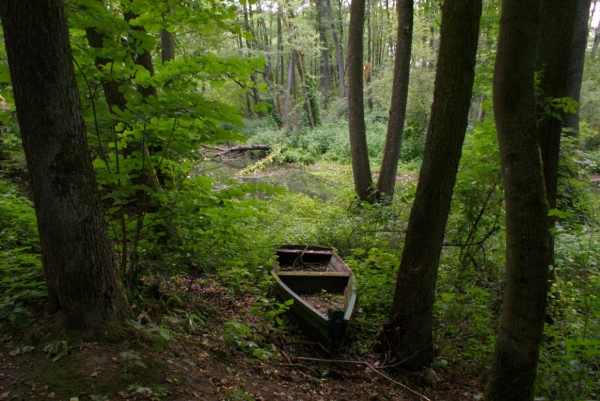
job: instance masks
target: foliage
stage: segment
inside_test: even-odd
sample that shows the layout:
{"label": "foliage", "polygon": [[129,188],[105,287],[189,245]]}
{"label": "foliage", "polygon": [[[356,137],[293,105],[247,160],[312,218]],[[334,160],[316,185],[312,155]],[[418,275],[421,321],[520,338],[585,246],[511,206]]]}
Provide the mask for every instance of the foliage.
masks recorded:
{"label": "foliage", "polygon": [[52,362],[55,362],[67,356],[69,349],[67,342],[63,340],[55,340],[50,342],[44,347],[43,351],[48,354],[48,358],[52,358]]}
{"label": "foliage", "polygon": [[223,335],[226,341],[232,346],[239,349],[247,354],[252,355],[260,359],[265,360],[277,355],[277,352],[275,348],[272,344],[267,344],[264,336],[260,334],[244,323],[236,320],[227,320],[224,324],[224,333]]}
{"label": "foliage", "polygon": [[[257,143],[269,145],[273,148],[281,148],[283,153],[283,160],[290,163],[314,164],[318,159],[335,161],[346,163],[350,163],[350,147],[347,120],[326,122],[313,130],[303,127],[279,130],[265,130],[255,133],[248,134],[250,143]],[[367,116],[367,138],[369,149],[369,157],[375,163],[381,163],[387,129],[387,123],[378,120],[375,115]],[[407,127],[401,155],[402,161],[409,162],[422,157],[424,142],[424,134],[411,127]]]}
{"label": "foliage", "polygon": [[46,296],[46,289],[39,252],[40,248],[37,232],[37,221],[31,201],[22,196],[14,185],[0,177],[0,291],[2,295],[0,302],[0,320],[7,318],[13,324],[21,325],[25,323],[29,303]]}

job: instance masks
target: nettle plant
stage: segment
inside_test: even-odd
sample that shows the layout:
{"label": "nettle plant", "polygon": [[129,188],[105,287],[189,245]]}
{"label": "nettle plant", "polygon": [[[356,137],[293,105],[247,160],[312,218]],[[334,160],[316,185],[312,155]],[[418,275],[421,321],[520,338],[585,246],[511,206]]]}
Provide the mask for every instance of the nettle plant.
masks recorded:
{"label": "nettle plant", "polygon": [[[246,35],[234,21],[236,7],[230,4],[213,0],[173,2],[142,0],[103,3],[96,0],[74,0],[69,3],[69,19],[75,65],[82,96],[85,120],[88,125],[89,143],[95,158],[94,164],[107,211],[109,230],[119,256],[119,263],[126,282],[133,285],[147,268],[160,271],[168,268],[165,258],[176,254],[181,241],[176,220],[183,205],[202,202],[188,202],[187,199],[208,199],[206,203],[215,205],[211,183],[205,180],[199,185],[187,185],[192,167],[202,159],[199,150],[201,145],[243,140],[237,129],[244,123],[236,108],[215,99],[214,92],[227,83],[236,82],[243,93],[253,86],[250,75],[265,64],[262,58],[220,57],[211,50],[233,35]],[[174,34],[181,46],[174,60],[160,62],[160,30]],[[207,218],[207,214],[186,213],[197,219]]]}

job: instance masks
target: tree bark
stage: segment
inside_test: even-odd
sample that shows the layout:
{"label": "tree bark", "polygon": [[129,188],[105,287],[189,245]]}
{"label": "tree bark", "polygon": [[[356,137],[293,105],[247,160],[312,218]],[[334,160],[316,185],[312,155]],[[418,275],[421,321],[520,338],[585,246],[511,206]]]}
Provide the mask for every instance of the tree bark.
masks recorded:
{"label": "tree bark", "polygon": [[[578,102],[580,101],[580,96],[583,76],[585,56],[589,32],[588,19],[590,15],[590,6],[591,0],[577,0],[577,12],[575,24],[575,30],[571,46],[571,55],[569,61],[569,66],[567,90],[567,96]],[[579,130],[579,106],[577,113],[571,114],[567,114],[564,118],[564,126],[569,128],[573,131],[567,134],[570,136],[578,136]]]}
{"label": "tree bark", "polygon": [[337,30],[333,21],[331,5],[330,0],[324,0],[326,3],[329,20],[331,25],[332,33],[336,55],[337,64],[340,84],[340,95],[343,99],[346,95],[345,78],[345,67],[344,58],[342,53],[342,49],[338,39]]}
{"label": "tree bark", "polygon": [[482,6],[481,0],[446,0],[442,6],[442,22],[439,52],[430,122],[428,128],[422,166],[415,199],[409,219],[406,237],[394,295],[393,309],[389,321],[384,326],[380,336],[383,346],[390,350],[393,358],[406,361],[401,368],[416,370],[429,366],[434,357],[432,329],[433,323],[433,308],[438,265],[457,172],[468,119],[474,79],[478,37]]}
{"label": "tree bark", "polygon": [[355,190],[362,201],[367,201],[371,198],[372,190],[372,180],[366,138],[366,130],[364,118],[363,83],[363,42],[365,7],[365,0],[352,0],[350,8],[350,21],[348,33],[348,114],[349,130],[352,166]]}
{"label": "tree bark", "polygon": [[292,103],[292,99],[295,92],[295,78],[294,80],[295,75],[295,71],[294,69],[296,61],[295,53],[292,53],[289,60],[287,78],[286,90],[284,104],[284,118],[287,118],[290,107]]}
{"label": "tree bark", "polygon": [[161,57],[163,65],[166,61],[171,61],[175,59],[175,41],[173,33],[163,29],[160,30],[161,48]]}
{"label": "tree bark", "polygon": [[596,53],[598,46],[600,43],[600,22],[599,20],[598,24],[594,30],[594,39],[590,57],[594,60]]}
{"label": "tree bark", "polygon": [[394,75],[391,102],[386,139],[381,169],[377,185],[380,194],[392,200],[393,197],[401,145],[407,105],[409,82],[413,27],[413,0],[398,0],[397,7],[398,26],[396,44],[396,50],[394,62]]}
{"label": "tree bark", "polygon": [[[543,0],[542,10],[541,35],[542,40],[540,45],[537,62],[537,69],[542,72],[541,77],[540,87],[546,99],[564,98],[568,96],[569,77],[572,53],[572,47],[576,26],[579,1]],[[554,110],[561,118],[545,115],[542,109],[538,118],[538,138],[542,159],[547,201],[549,209],[554,209],[556,205],[560,146],[565,113]],[[553,255],[554,241],[554,236],[548,231],[551,255]],[[554,217],[548,217],[548,229],[554,228]],[[587,27],[587,15],[584,21]]]}
{"label": "tree bark", "polygon": [[[257,79],[256,72],[253,72],[250,76],[251,80],[253,84],[252,89],[254,104],[255,106],[261,102],[260,94],[257,88]],[[249,14],[248,10],[247,3],[243,3],[244,26],[247,32],[251,33],[254,38],[256,38],[256,35],[249,22]],[[248,50],[252,50],[253,44],[246,38],[246,45]],[[264,113],[259,110],[257,114],[259,118],[264,118]]]}
{"label": "tree bark", "polygon": [[313,116],[313,113],[309,97],[306,76],[306,71],[303,54],[299,50],[294,50],[295,59],[297,60],[297,67],[301,83],[302,93],[308,122],[311,129],[315,129],[315,124]]}
{"label": "tree bark", "polygon": [[494,112],[498,136],[504,184],[506,217],[506,268],[505,289],[501,321],[486,396],[487,401],[533,401],[536,371],[543,330],[548,283],[548,270],[550,263],[550,249],[547,232],[547,221],[548,207],[538,140],[534,75],[540,40],[541,10],[542,1],[503,0],[502,6],[498,46],[493,83]]}
{"label": "tree bark", "polygon": [[276,83],[283,85],[284,79],[284,60],[283,53],[282,30],[282,23],[283,9],[281,5],[282,4],[278,4],[277,19],[277,49],[279,56],[277,59],[276,70]]}
{"label": "tree bark", "polygon": [[318,19],[320,40],[323,47],[321,51],[321,64],[320,68],[321,78],[321,86],[323,93],[323,105],[324,109],[327,109],[329,100],[329,86],[330,82],[329,71],[329,49],[326,32],[326,22],[327,18],[326,7],[324,3],[325,0],[318,0]]}
{"label": "tree bark", "polygon": [[19,124],[31,179],[41,244],[44,273],[48,287],[50,312],[64,311],[66,327],[86,329],[100,326],[112,319],[125,319],[131,317],[131,310],[125,298],[114,262],[87,142],[78,89],[74,73],[64,1],[49,2],[38,0],[25,1],[11,0],[0,3],[0,10]]}

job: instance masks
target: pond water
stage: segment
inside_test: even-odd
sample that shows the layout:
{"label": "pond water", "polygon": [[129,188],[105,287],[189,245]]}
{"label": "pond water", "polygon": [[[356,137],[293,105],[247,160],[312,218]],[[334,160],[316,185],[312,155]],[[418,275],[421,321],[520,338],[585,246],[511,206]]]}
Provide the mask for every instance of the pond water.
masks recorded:
{"label": "pond water", "polygon": [[294,193],[302,193],[312,197],[316,197],[326,200],[336,195],[341,189],[340,183],[323,177],[303,168],[287,166],[277,166],[265,168],[255,173],[249,174],[240,174],[243,169],[256,162],[256,159],[244,158],[226,160],[219,162],[211,161],[205,162],[195,168],[192,172],[192,176],[205,175],[214,178],[217,183],[221,183],[233,178],[237,179],[243,182],[251,182],[255,184],[267,184],[273,186],[282,187]]}

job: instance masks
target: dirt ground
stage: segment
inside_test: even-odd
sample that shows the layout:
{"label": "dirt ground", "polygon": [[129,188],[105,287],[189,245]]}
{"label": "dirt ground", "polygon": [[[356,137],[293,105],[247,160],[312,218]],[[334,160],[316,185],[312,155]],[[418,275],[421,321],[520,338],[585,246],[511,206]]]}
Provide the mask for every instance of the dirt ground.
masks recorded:
{"label": "dirt ground", "polygon": [[[244,312],[256,301],[252,295],[241,293],[235,294],[209,279],[198,281],[184,276],[177,282],[159,286],[157,308],[140,317],[141,322],[157,319],[162,295],[170,291],[186,292],[186,300],[197,299],[204,313],[202,321],[194,331],[180,332],[171,331],[168,346],[158,353],[152,340],[158,336],[156,331],[140,331],[128,326],[100,342],[83,342],[79,336],[57,329],[55,323],[43,311],[43,305],[37,310],[31,310],[31,318],[24,327],[10,329],[0,334],[0,400],[92,400],[96,401],[137,400],[251,400],[259,401],[282,400],[324,401],[335,400],[482,400],[483,383],[475,378],[464,377],[459,370],[427,371],[417,374],[409,374],[380,367],[377,355],[349,346],[334,355],[328,354],[324,348],[293,332],[267,338],[277,349],[278,355],[266,360],[260,360],[243,353],[226,342],[223,336],[223,319],[235,319],[253,327],[257,318]],[[181,310],[180,315],[194,302],[184,301],[183,305],[170,307]]]}

